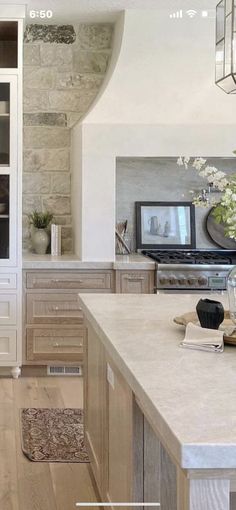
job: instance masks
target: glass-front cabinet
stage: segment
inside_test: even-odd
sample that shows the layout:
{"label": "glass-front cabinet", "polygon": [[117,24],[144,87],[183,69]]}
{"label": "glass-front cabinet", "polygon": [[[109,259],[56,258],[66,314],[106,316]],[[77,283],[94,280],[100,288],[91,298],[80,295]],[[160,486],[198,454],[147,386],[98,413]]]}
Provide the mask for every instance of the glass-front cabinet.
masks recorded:
{"label": "glass-front cabinet", "polygon": [[1,4],[0,15],[0,376],[3,368],[8,368],[13,377],[17,378],[20,374],[20,368],[22,364],[22,252],[22,204],[21,190],[22,170],[22,72],[23,50],[23,22],[25,15],[25,4]]}
{"label": "glass-front cabinet", "polygon": [[0,21],[0,68],[10,69],[11,68],[17,68],[18,66],[18,21]]}
{"label": "glass-front cabinet", "polygon": [[17,76],[5,76],[0,74],[0,266],[5,265],[14,265],[16,262],[16,239],[17,201],[17,191],[16,187],[17,175],[17,146],[18,142],[17,133]]}

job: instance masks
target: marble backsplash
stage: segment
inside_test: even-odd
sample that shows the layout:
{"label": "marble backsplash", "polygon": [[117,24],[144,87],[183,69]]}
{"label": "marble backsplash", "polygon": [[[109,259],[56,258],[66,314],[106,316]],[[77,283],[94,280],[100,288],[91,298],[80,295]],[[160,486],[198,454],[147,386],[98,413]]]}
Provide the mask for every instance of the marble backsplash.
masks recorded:
{"label": "marble backsplash", "polygon": [[[116,177],[116,217],[117,221],[128,220],[128,231],[131,237],[132,247],[135,251],[136,245],[135,201],[191,201],[192,198],[190,190],[199,190],[205,187],[206,181],[198,176],[197,172],[190,167],[186,170],[176,165],[177,158],[169,158],[117,158]],[[205,226],[206,217],[210,208],[205,208],[197,207],[195,211],[196,221],[196,244],[198,248],[219,248],[210,238],[207,233]],[[229,174],[236,173],[236,158],[208,158],[209,165],[214,166]]]}

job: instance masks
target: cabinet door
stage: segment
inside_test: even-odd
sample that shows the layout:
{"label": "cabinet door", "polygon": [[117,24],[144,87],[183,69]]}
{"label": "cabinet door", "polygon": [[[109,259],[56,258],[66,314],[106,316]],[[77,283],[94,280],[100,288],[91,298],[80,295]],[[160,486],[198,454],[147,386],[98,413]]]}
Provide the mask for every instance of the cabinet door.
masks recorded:
{"label": "cabinet door", "polygon": [[0,294],[0,325],[15,325],[16,323],[16,295],[14,294]]}
{"label": "cabinet door", "polygon": [[17,245],[16,241],[17,225],[17,145],[19,137],[17,135],[17,125],[18,121],[17,114],[17,76],[0,75],[0,80],[0,265],[8,266],[16,264],[16,253]]}
{"label": "cabinet door", "polygon": [[154,292],[154,271],[117,271],[116,280],[116,293],[133,293],[137,294],[146,293],[146,294]]}
{"label": "cabinet door", "polygon": [[17,357],[16,335],[16,331],[12,330],[2,329],[0,331],[0,361],[16,361]]}
{"label": "cabinet door", "polygon": [[84,354],[84,378],[85,382],[84,387],[85,427],[85,439],[90,459],[92,469],[101,498],[103,497],[104,475],[105,448],[104,437],[106,417],[105,370],[104,350],[101,342],[92,328],[88,326],[87,334],[85,339]]}
{"label": "cabinet door", "polygon": [[15,291],[17,288],[17,275],[13,273],[7,273],[3,272],[5,273],[0,274],[0,293],[3,289],[3,291],[10,290],[14,289]]}
{"label": "cabinet door", "polygon": [[106,491],[105,496],[108,501],[113,502],[127,502],[132,501],[133,488],[132,479],[133,467],[132,462],[133,452],[132,441],[133,443],[132,422],[132,391],[124,379],[108,357],[107,359],[107,426],[106,437],[107,445],[106,449],[107,453],[105,479]]}

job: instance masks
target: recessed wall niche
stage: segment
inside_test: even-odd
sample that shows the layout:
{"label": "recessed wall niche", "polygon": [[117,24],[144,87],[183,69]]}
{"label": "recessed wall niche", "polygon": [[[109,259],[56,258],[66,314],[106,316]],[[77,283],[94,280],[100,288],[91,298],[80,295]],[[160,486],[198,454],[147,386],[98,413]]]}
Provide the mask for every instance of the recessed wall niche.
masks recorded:
{"label": "recessed wall niche", "polygon": [[[135,201],[192,201],[192,196],[189,190],[200,190],[206,186],[206,180],[198,176],[198,173],[190,165],[187,171],[177,165],[177,157],[118,157],[116,161],[116,221],[121,221],[128,220],[128,231],[132,240],[132,246],[135,251],[136,245],[135,232],[136,228],[135,217]],[[205,220],[209,209],[207,208],[195,207],[197,246],[199,248],[217,248],[207,234],[205,226]],[[207,159],[209,165],[214,166],[228,174],[236,174],[236,158],[228,158],[212,157]]]}

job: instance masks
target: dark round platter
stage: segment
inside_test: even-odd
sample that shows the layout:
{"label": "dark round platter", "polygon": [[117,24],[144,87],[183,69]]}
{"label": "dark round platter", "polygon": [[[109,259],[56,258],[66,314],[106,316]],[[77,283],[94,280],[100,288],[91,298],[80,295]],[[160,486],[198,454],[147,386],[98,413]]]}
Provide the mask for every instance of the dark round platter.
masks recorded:
{"label": "dark round platter", "polygon": [[235,250],[236,248],[236,242],[232,239],[226,237],[224,231],[224,226],[225,225],[216,223],[216,222],[212,213],[213,213],[214,208],[211,208],[208,215],[206,219],[206,228],[209,235],[213,241],[221,247],[227,249],[231,249]]}

